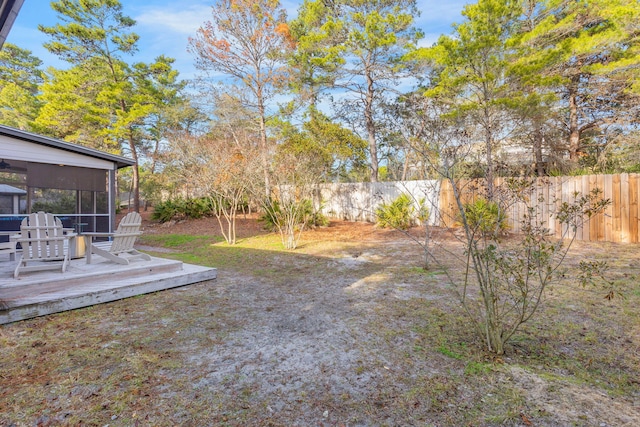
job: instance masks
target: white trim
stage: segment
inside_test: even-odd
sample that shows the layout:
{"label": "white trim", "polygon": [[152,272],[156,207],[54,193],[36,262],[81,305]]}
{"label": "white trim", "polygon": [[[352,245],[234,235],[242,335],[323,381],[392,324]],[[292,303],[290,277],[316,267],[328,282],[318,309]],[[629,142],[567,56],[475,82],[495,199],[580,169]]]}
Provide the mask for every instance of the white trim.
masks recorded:
{"label": "white trim", "polygon": [[49,147],[32,142],[17,139],[4,135],[0,135],[0,159],[9,159],[40,163],[55,164],[107,170],[111,170],[116,169],[117,165],[113,162],[81,154]]}

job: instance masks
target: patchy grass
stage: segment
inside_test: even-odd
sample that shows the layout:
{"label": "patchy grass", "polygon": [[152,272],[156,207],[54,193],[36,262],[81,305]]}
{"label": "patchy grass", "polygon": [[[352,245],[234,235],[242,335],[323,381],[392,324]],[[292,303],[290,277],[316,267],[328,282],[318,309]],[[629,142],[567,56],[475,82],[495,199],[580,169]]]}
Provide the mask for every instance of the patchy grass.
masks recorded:
{"label": "patchy grass", "polygon": [[504,357],[495,357],[482,349],[441,270],[420,269],[422,251],[400,235],[379,237],[374,230],[359,226],[358,233],[369,238],[342,238],[332,229],[310,232],[298,251],[282,251],[279,236],[272,234],[247,235],[232,247],[215,235],[145,234],[143,244],[175,250],[156,254],[220,269],[217,280],[7,325],[0,328],[0,425],[194,426],[389,425],[487,426],[512,425],[630,426],[639,424],[640,382],[640,286],[637,281],[637,245],[579,245],[570,253],[569,268],[592,255],[614,263],[613,277],[625,297],[606,301],[598,290],[582,289],[572,284],[570,271],[566,282],[553,288],[540,312],[511,342]]}
{"label": "patchy grass", "polygon": [[221,241],[221,237],[211,236],[199,236],[179,234],[168,234],[162,235],[152,234],[146,234],[140,237],[139,242],[146,245],[163,247],[168,248],[186,248],[198,246],[201,242]]}

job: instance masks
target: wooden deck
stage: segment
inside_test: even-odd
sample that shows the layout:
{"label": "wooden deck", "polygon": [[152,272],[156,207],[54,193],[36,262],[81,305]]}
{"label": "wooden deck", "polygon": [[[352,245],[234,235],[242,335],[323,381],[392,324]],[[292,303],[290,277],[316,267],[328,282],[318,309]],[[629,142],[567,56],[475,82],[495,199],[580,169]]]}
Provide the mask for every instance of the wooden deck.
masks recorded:
{"label": "wooden deck", "polygon": [[119,265],[94,255],[91,264],[86,264],[85,258],[73,259],[64,274],[59,270],[25,273],[15,280],[13,274],[17,261],[10,261],[8,254],[0,254],[0,325],[49,314],[113,301],[129,297],[214,279],[217,274],[217,269],[187,264],[178,261],[152,257],[152,261],[136,260],[127,265]]}

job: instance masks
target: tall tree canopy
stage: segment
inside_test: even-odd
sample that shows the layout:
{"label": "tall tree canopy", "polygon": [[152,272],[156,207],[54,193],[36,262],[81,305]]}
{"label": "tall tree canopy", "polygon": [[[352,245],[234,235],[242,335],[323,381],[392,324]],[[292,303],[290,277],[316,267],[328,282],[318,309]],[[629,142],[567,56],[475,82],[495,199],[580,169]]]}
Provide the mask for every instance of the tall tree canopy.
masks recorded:
{"label": "tall tree canopy", "polygon": [[316,108],[322,91],[333,87],[338,76],[338,67],[344,64],[345,60],[343,56],[344,48],[340,43],[340,38],[344,32],[344,23],[332,17],[333,10],[328,2],[312,0],[305,0],[298,10],[298,16],[289,23],[291,34],[296,44],[288,63],[296,72],[291,83],[294,92],[298,94],[303,102],[308,102],[311,108]]}
{"label": "tall tree canopy", "polygon": [[61,23],[49,27],[39,24],[38,29],[50,37],[51,41],[44,45],[48,50],[71,64],[78,64],[93,58],[99,58],[114,68],[121,53],[131,54],[137,51],[136,43],[140,37],[136,34],[128,31],[135,25],[135,20],[122,14],[122,6],[119,0],[59,0],[50,4]]}
{"label": "tall tree canopy", "polygon": [[307,117],[300,129],[289,122],[279,123],[281,143],[278,150],[292,156],[311,156],[314,160],[311,166],[318,182],[348,181],[354,179],[361,180],[366,177],[366,151],[367,145],[365,141],[350,130],[331,120],[324,114],[312,106]]}
{"label": "tall tree canopy", "polygon": [[286,86],[290,74],[285,64],[285,57],[293,46],[286,20],[286,14],[277,0],[220,0],[212,7],[212,19],[199,29],[195,37],[190,39],[189,50],[196,55],[196,66],[206,72],[220,73],[222,78],[230,79],[248,90],[250,96],[248,107],[254,111],[260,127],[260,142],[265,193],[269,196],[270,188],[270,174],[269,170],[270,152],[267,135],[267,122],[270,104],[278,90]]}
{"label": "tall tree canopy", "polygon": [[379,164],[375,110],[376,106],[399,81],[402,67],[399,58],[421,38],[422,33],[413,27],[414,17],[419,15],[415,0],[376,0],[372,1],[350,0],[338,0],[330,2],[319,0],[305,0],[295,25],[299,58],[308,60],[313,67],[305,64],[301,76],[311,88],[329,80],[334,87],[349,93],[344,105],[350,112],[357,110],[362,118],[359,123],[353,123],[354,128],[361,129],[366,137],[369,146],[370,176],[371,181],[377,181]]}
{"label": "tall tree canopy", "polygon": [[43,81],[43,72],[40,68],[42,64],[41,60],[32,55],[31,51],[26,50],[10,43],[5,43],[0,51],[0,122],[6,125],[29,131],[32,125],[32,121],[36,118],[40,105],[36,97],[40,86]]}
{"label": "tall tree canopy", "polygon": [[[420,116],[433,104],[447,116],[442,122],[464,128],[464,141],[472,141],[475,153],[482,156],[473,171],[488,176],[515,171],[501,167],[504,143],[526,149],[527,163],[541,176],[558,164],[561,173],[595,163],[635,166],[620,159],[640,153],[635,142],[640,113],[640,30],[640,3],[635,0],[479,0],[463,8],[462,21],[432,47],[416,48],[422,32],[414,27],[418,12],[416,0],[302,0],[296,18],[287,23],[285,11],[277,0],[216,0],[210,19],[190,40],[189,48],[209,82],[220,83],[244,112],[250,112],[265,193],[269,194],[275,152],[316,155],[318,180],[367,179],[362,177],[363,153],[369,158],[369,180],[406,177],[421,164],[412,147],[428,145],[422,125],[434,124]],[[60,22],[38,28],[49,37],[45,47],[69,64],[68,68],[40,71],[41,62],[29,52],[7,43],[0,53],[0,122],[133,157],[136,163],[131,181],[137,207],[140,172],[152,177],[167,161],[160,155],[175,129],[196,135],[210,128],[208,121],[222,121],[218,101],[208,101],[207,116],[187,103],[171,59],[161,55],[150,64],[134,62],[139,37],[133,32],[135,21],[124,14],[119,0],[58,0],[50,3]],[[303,114],[292,108],[278,110],[279,104],[293,100],[307,108]],[[416,92],[429,96],[424,102],[414,99]]]}
{"label": "tall tree canopy", "polygon": [[509,123],[505,116],[504,104],[509,100],[511,86],[508,77],[509,55],[508,44],[518,17],[522,10],[518,0],[479,0],[478,3],[466,5],[462,13],[466,20],[462,23],[454,26],[454,36],[441,36],[436,45],[417,54],[432,63],[436,70],[435,83],[426,93],[427,96],[448,99],[454,108],[450,114],[463,115],[480,133],[478,139],[483,141],[489,194],[491,196],[494,168],[494,152],[496,144],[505,135],[505,128]]}
{"label": "tall tree canopy", "polygon": [[[565,129],[570,159],[575,162],[584,153],[587,133],[602,134],[604,125],[626,125],[637,122],[640,66],[640,3],[636,0],[597,0],[586,2],[580,1],[538,0],[530,15],[531,29],[520,37],[521,56],[515,65],[525,67],[529,74],[546,76],[546,89],[556,90],[559,94],[566,112]],[[539,90],[545,90],[544,81],[536,80]]]}
{"label": "tall tree canopy", "polygon": [[134,159],[132,187],[134,195],[134,209],[139,211],[139,154],[147,136],[145,129],[150,118],[167,103],[166,94],[176,96],[181,85],[177,81],[177,72],[171,69],[172,59],[160,55],[153,64],[129,64],[121,55],[135,53],[138,36],[130,30],[136,22],[122,13],[122,6],[118,0],[60,0],[51,4],[61,23],[51,27],[39,26],[40,30],[52,39],[44,47],[72,65],[68,70],[52,70],[42,91],[42,98],[47,104],[42,110],[37,122],[43,131],[48,131],[55,136],[82,143],[90,142],[95,146],[119,152],[123,151]]}

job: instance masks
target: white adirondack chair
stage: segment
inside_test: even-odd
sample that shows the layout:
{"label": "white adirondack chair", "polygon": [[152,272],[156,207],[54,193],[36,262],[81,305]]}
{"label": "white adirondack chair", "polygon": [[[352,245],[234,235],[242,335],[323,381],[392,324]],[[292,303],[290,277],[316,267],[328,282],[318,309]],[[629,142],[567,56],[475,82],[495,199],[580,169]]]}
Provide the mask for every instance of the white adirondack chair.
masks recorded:
{"label": "white adirondack chair", "polygon": [[69,260],[68,250],[65,252],[65,242],[67,247],[69,239],[76,235],[72,233],[66,233],[60,220],[50,213],[40,212],[31,214],[23,219],[21,224],[20,235],[16,242],[21,244],[22,250],[13,277],[18,278],[21,272],[48,270],[61,268],[62,272],[66,271]]}
{"label": "white adirondack chair", "polygon": [[[91,263],[92,259],[92,254],[96,254],[119,264],[128,265],[130,261],[136,259],[151,260],[151,257],[134,249],[134,244],[138,236],[142,234],[140,230],[142,222],[141,216],[136,212],[131,212],[122,218],[115,233],[83,233],[89,240],[87,243],[87,263]],[[95,244],[92,237],[111,237],[110,246],[107,248],[102,245]]]}

